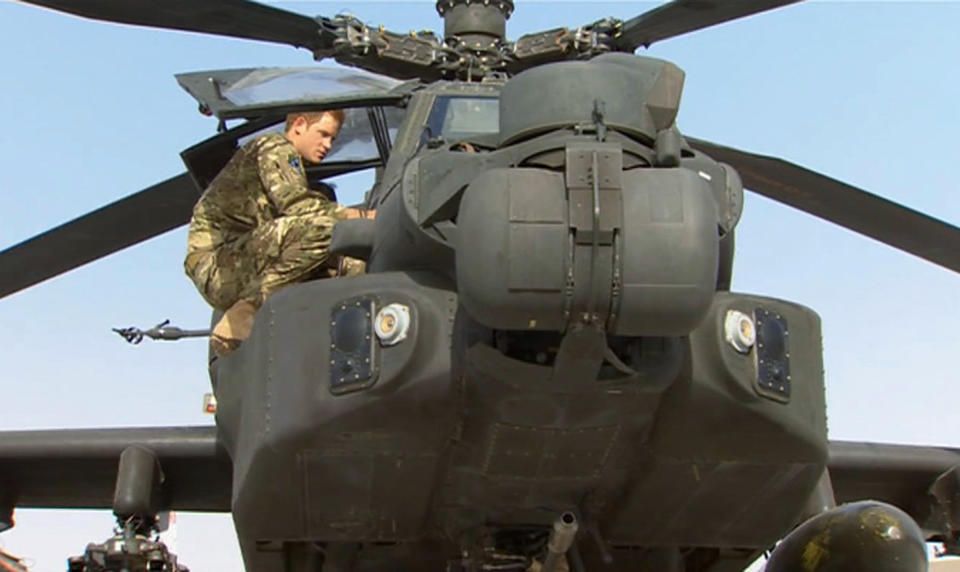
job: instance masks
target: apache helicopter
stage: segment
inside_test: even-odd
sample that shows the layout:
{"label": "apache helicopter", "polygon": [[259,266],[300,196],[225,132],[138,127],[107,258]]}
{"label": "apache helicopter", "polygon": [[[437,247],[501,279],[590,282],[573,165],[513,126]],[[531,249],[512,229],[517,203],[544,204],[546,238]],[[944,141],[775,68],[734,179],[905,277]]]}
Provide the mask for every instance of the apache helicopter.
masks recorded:
{"label": "apache helicopter", "polygon": [[[288,569],[307,569],[319,566],[322,553],[327,559],[325,570],[343,565],[346,560],[359,559],[358,570],[373,567],[377,561],[389,560],[395,568],[405,555],[427,569],[436,569],[453,560],[466,569],[492,564],[522,569],[532,558],[549,558],[550,550],[544,550],[543,544],[554,544],[563,534],[550,537],[549,524],[558,519],[560,530],[577,520],[583,530],[577,543],[572,545],[570,559],[575,562],[574,553],[582,552],[591,570],[595,561],[612,556],[612,569],[636,569],[645,565],[653,569],[666,569],[681,566],[676,560],[682,556],[687,569],[708,569],[709,566],[740,566],[763,548],[788,532],[799,519],[803,503],[820,476],[814,469],[821,468],[825,451],[825,434],[803,435],[796,427],[778,433],[776,419],[768,418],[768,411],[791,411],[791,408],[809,406],[813,396],[794,385],[795,391],[787,401],[781,393],[767,391],[749,383],[734,390],[747,390],[732,396],[733,391],[719,392],[719,395],[709,395],[718,388],[712,387],[710,355],[696,354],[697,343],[709,335],[702,328],[703,323],[711,323],[725,336],[727,331],[719,329],[725,320],[714,319],[726,315],[712,307],[691,334],[664,335],[662,332],[618,336],[618,338],[639,338],[658,347],[641,348],[640,352],[630,351],[631,341],[607,337],[606,348],[580,349],[564,353],[564,343],[574,344],[575,337],[551,338],[560,328],[538,329],[528,325],[531,319],[551,319],[524,315],[537,305],[529,299],[516,304],[515,315],[495,316],[510,300],[511,288],[507,288],[507,298],[471,313],[469,305],[478,301],[462,302],[463,308],[449,297],[452,291],[464,297],[468,289],[462,286],[475,283],[486,277],[468,277],[466,280],[459,276],[443,276],[443,267],[449,272],[454,265],[442,259],[452,253],[440,254],[435,258],[422,250],[412,257],[412,246],[396,249],[392,257],[388,254],[378,254],[388,259],[381,268],[377,268],[377,232],[393,232],[387,227],[386,229],[375,228],[372,244],[365,238],[371,229],[356,228],[351,232],[340,233],[340,247],[343,252],[362,254],[364,248],[370,248],[373,273],[367,279],[389,278],[390,270],[411,274],[409,269],[416,269],[416,294],[410,294],[409,291],[393,292],[391,288],[398,288],[395,284],[388,287],[368,281],[373,294],[368,294],[374,304],[368,313],[376,315],[388,309],[391,301],[378,299],[383,296],[398,296],[408,309],[407,339],[395,342],[375,331],[377,323],[369,324],[380,341],[369,350],[375,352],[375,361],[379,360],[380,370],[376,379],[362,380],[374,383],[368,390],[348,385],[345,390],[357,389],[358,392],[335,397],[331,393],[316,394],[324,404],[322,407],[334,406],[336,399],[363,396],[364,393],[380,400],[397,399],[385,413],[379,413],[375,424],[367,426],[379,432],[364,434],[362,428],[353,434],[344,434],[344,423],[327,426],[329,420],[324,417],[323,426],[309,429],[316,432],[309,437],[312,443],[309,448],[294,452],[305,464],[303,486],[308,490],[317,485],[328,492],[332,483],[338,499],[319,499],[312,509],[320,511],[320,519],[307,515],[304,526],[334,529],[320,533],[307,542],[302,535],[278,539],[266,533],[265,538],[254,538],[251,543],[249,535],[244,547],[249,569],[271,569],[271,564],[263,561],[285,557]],[[450,223],[439,228],[448,233],[471,224],[469,201],[497,193],[476,191],[471,199],[472,185],[500,167],[497,167],[495,155],[536,141],[550,146],[559,139],[563,141],[560,147],[546,151],[564,150],[558,164],[556,156],[538,157],[537,162],[506,167],[520,172],[562,173],[567,179],[576,180],[576,174],[565,171],[573,162],[567,150],[572,141],[575,155],[578,143],[609,150],[610,143],[623,145],[625,150],[633,149],[637,156],[633,160],[645,159],[647,162],[620,168],[624,179],[648,169],[677,172],[676,167],[660,164],[655,153],[670,141],[658,147],[658,139],[671,137],[657,133],[644,133],[630,126],[632,122],[617,115],[611,105],[603,100],[604,105],[597,105],[597,97],[587,98],[586,107],[578,108],[579,115],[561,120],[562,127],[551,125],[537,128],[547,130],[519,137],[517,141],[501,140],[504,113],[499,114],[496,137],[484,138],[492,133],[454,132],[438,139],[436,132],[444,133],[442,127],[425,133],[430,121],[420,118],[416,138],[407,133],[407,143],[415,144],[406,157],[410,161],[401,165],[399,186],[395,189],[407,192],[407,189],[442,189],[443,181],[428,186],[425,182],[417,182],[406,188],[406,177],[436,175],[442,172],[438,166],[424,168],[423,163],[432,159],[445,167],[444,175],[467,177],[468,183],[452,190],[462,196],[441,197],[446,201],[434,206],[454,213],[445,219],[415,220],[420,227],[433,226],[436,231],[437,223]],[[194,432],[200,435],[180,431],[167,434],[174,437],[165,439],[161,432],[76,433],[74,443],[95,458],[77,460],[90,468],[88,481],[31,483],[14,479],[8,491],[14,491],[21,496],[13,503],[19,506],[42,506],[50,501],[52,491],[60,496],[56,501],[63,504],[65,496],[73,506],[109,506],[110,494],[102,494],[113,484],[119,452],[127,445],[146,444],[151,451],[133,448],[128,455],[149,461],[139,464],[136,460],[121,464],[121,476],[144,470],[152,474],[153,461],[150,461],[150,452],[157,456],[165,479],[158,491],[159,497],[156,504],[174,508],[230,508],[231,499],[223,493],[229,492],[230,462],[213,448],[214,436],[210,432]],[[833,482],[839,500],[857,499],[861,494],[894,501],[911,510],[912,513],[922,520],[919,505],[924,501],[927,488],[934,482],[950,484],[948,479],[936,479],[941,473],[949,477],[955,456],[938,449],[864,448],[852,444],[835,444],[830,451]],[[731,400],[738,406],[720,416],[715,411],[709,417],[717,417],[703,421],[705,424],[722,420],[728,431],[730,426],[740,427],[737,431],[751,431],[759,427],[770,430],[773,434],[764,433],[771,442],[758,446],[756,451],[731,453],[726,447],[732,447],[735,443],[723,442],[725,439],[737,437],[737,443],[742,443],[743,433],[714,436],[717,427],[689,427],[689,421],[703,415],[700,413],[668,415],[665,416],[689,420],[683,426],[665,426],[660,413],[651,410],[641,411],[632,422],[646,427],[628,427],[627,424],[576,424],[572,419],[531,424],[531,419],[547,419],[548,413],[559,417],[576,417],[568,411],[570,393],[584,395],[583,387],[574,391],[563,384],[576,384],[589,378],[595,388],[599,378],[605,389],[597,397],[605,408],[591,416],[611,414],[624,405],[624,401],[632,401],[628,407],[677,407],[681,411],[686,399],[696,402],[699,399],[720,402]],[[416,344],[423,344],[423,336],[433,328],[429,335],[444,334],[436,347],[448,347],[445,335],[464,344],[463,348],[482,348],[484,360],[455,364],[468,372],[459,376],[464,393],[456,396],[465,400],[461,402],[465,406],[456,412],[460,419],[444,419],[450,409],[439,410],[436,419],[421,414],[429,410],[428,400],[436,396],[433,389],[411,392],[412,386],[404,390],[402,386],[425,382],[413,380],[446,378],[446,375],[418,378],[409,372],[395,374],[401,377],[392,377],[395,389],[388,389],[391,383],[390,367],[397,367],[397,362],[390,363],[392,353],[401,358],[403,352],[413,352]],[[255,492],[238,499],[241,495],[236,492],[238,456],[262,454],[264,452],[244,450],[252,444],[237,432],[230,432],[230,399],[243,401],[245,419],[249,410],[263,405],[243,399],[244,395],[222,395],[227,379],[244,379],[258,375],[255,344],[250,344],[250,349],[231,359],[213,365],[215,378],[221,393],[220,435],[234,461],[234,510],[242,543],[244,543],[244,527],[275,524],[268,514],[287,513],[289,509],[273,508],[268,503],[278,500],[263,497]],[[274,316],[305,321],[307,323],[349,322],[358,312],[350,307],[340,309],[343,313],[337,315],[338,307],[317,300],[354,300],[365,286],[334,281],[307,284],[274,302],[287,305],[286,313],[281,306],[274,307]],[[624,491],[623,501],[641,503],[636,510],[621,508],[615,512],[622,514],[627,512],[633,513],[627,516],[610,516],[603,510],[592,508],[585,499],[541,502],[542,499],[532,500],[542,494],[543,498],[570,498],[569,488],[589,489],[592,494],[609,486],[603,481],[616,478],[616,475],[563,474],[563,471],[585,471],[592,467],[600,466],[599,473],[627,470],[627,480],[634,480],[633,486],[643,485],[652,487],[651,491]],[[801,347],[790,345],[793,359],[787,362],[796,380],[813,380],[813,393],[816,393],[818,374],[800,373],[818,363],[798,358],[803,342],[793,342],[803,335],[803,323],[809,311],[787,304],[781,308],[781,302],[753,297],[737,297],[738,300],[748,300],[749,310],[742,312],[749,322],[738,322],[740,324],[760,321],[758,312],[769,312],[771,308],[784,314],[783,333],[791,335],[791,344],[800,343]],[[418,499],[397,499],[380,497],[385,491],[380,479],[408,475],[402,471],[412,471],[410,476],[421,477],[419,480],[442,478],[432,476],[441,467],[463,474],[451,476],[451,494],[464,496],[469,502],[459,505],[457,498],[448,498],[431,486],[419,491],[419,495],[439,496],[423,502],[422,512],[411,517],[409,505],[418,505]],[[64,434],[4,435],[7,451],[15,451],[19,460],[13,456],[4,456],[4,475],[45,474],[43,461],[36,459],[37,453],[54,451],[46,445],[63,440]],[[437,84],[414,88],[400,108],[406,115],[390,146],[390,157],[378,183],[378,189],[384,189],[384,181],[390,176],[390,160],[396,161],[398,154],[403,153],[403,127],[412,121],[410,114],[434,109],[432,106],[425,106],[418,96],[432,96],[435,103],[442,95],[449,95],[439,90]],[[502,81],[503,78],[492,76],[488,81],[477,81],[476,77],[469,77],[470,85],[454,82],[450,91],[464,98],[499,93],[501,106],[513,85],[521,97],[534,91],[522,83],[530,74],[516,76],[516,80]],[[461,431],[449,450],[432,453],[418,448],[423,436],[409,434],[418,424],[449,423]],[[588,65],[577,62],[577,67],[544,66],[529,73],[542,71],[545,75],[531,80],[541,90],[544,77],[564,84],[571,69],[586,74],[602,74],[605,67],[629,65],[622,59],[601,56]],[[617,450],[623,447],[618,434],[610,435],[613,427],[623,431],[640,431],[644,435],[653,433],[633,454],[645,461],[652,461],[652,466],[617,467],[616,458],[625,463],[630,460],[631,453]],[[747,494],[754,502],[769,505],[775,492],[778,513],[773,515],[767,507],[767,514],[752,517],[790,523],[777,527],[752,524],[744,513],[752,510],[750,504],[743,501]],[[681,139],[679,147],[680,167],[697,167],[695,174],[705,180],[699,172],[700,166],[693,162],[702,159],[698,151],[708,144],[694,144],[691,148]],[[431,291],[444,304],[453,305],[452,321],[445,332],[438,325],[446,322],[446,314],[430,323]],[[587,260],[594,260],[600,248],[616,250],[613,238],[586,243],[572,242],[582,258],[584,248],[589,248]],[[206,148],[197,147],[194,152],[223,151],[224,141],[235,143],[241,133],[228,131],[207,143]],[[119,516],[130,512],[149,523],[154,503],[146,501],[133,508],[113,505]],[[762,185],[764,171],[751,171],[750,165],[742,165],[729,158],[750,185]],[[296,404],[288,401],[293,397],[283,391],[299,391],[295,386],[276,393],[276,411],[296,411]],[[449,371],[451,356],[437,356],[432,353],[417,367],[432,369],[441,361],[439,371]],[[471,322],[496,319],[512,320],[517,317],[527,320],[521,327],[495,327]],[[948,227],[946,236],[938,244],[947,246],[947,267],[951,260],[955,261],[955,250],[948,249],[957,244],[955,228]],[[514,203],[508,201],[508,211],[482,219],[514,223],[532,222],[512,219]],[[142,488],[149,479],[119,479],[122,486],[117,489],[130,491]],[[954,529],[932,529],[932,520],[923,521],[925,529],[935,532],[935,537],[950,540]],[[729,358],[738,358],[739,351],[732,342],[727,344],[718,336],[718,350],[729,352]],[[504,367],[515,367],[506,379],[498,379],[493,365],[501,359]],[[615,188],[565,188],[573,197],[578,190],[604,193],[602,197],[608,197]],[[723,536],[751,533],[764,539],[739,543]],[[657,539],[646,543],[625,542],[622,535],[651,535]],[[382,195],[371,193],[371,205],[378,206],[382,212],[391,207]],[[468,537],[466,540],[451,540],[459,535],[444,529],[440,521],[474,521],[467,524],[449,523],[460,535]],[[711,304],[717,305],[717,298],[730,300],[737,295],[725,294],[722,285],[710,289],[721,293],[712,294]],[[544,391],[535,385],[547,370],[551,372],[545,379],[559,387]],[[863,452],[887,452],[887,458],[875,462],[862,459]],[[516,109],[524,110],[522,103],[512,100],[503,108],[512,109],[522,116],[522,119],[537,120]],[[364,99],[364,106],[370,106],[372,102],[383,108],[386,115],[392,107],[388,101]],[[423,532],[414,531],[412,534],[403,528],[413,522],[427,521]],[[456,265],[458,272],[462,267],[477,268],[495,264],[490,260]],[[257,514],[261,522],[243,524],[244,510]],[[307,348],[298,351],[295,344],[288,351],[295,355],[303,350],[303,359],[313,359],[319,356],[310,355]],[[279,327],[310,329],[303,321],[285,325],[278,319]],[[668,368],[671,361],[684,361],[681,368],[670,373],[659,368]],[[535,219],[531,225],[564,226],[556,221]],[[687,357],[677,360],[677,350],[671,344],[683,344]],[[884,472],[893,469],[915,473],[906,479],[903,475],[891,475]],[[322,103],[338,107],[348,106],[351,102],[343,99]],[[488,375],[483,384],[470,385],[471,376]],[[697,475],[696,481],[704,484],[691,485],[684,477],[689,477],[684,468]],[[268,345],[270,333],[256,334],[254,340]],[[471,448],[484,449],[487,455],[471,459]],[[403,309],[394,306],[394,322],[402,322]],[[258,382],[236,383],[227,386],[251,389]],[[760,354],[756,345],[742,355],[749,359]],[[297,367],[297,357],[286,357],[287,363],[278,367]],[[330,329],[319,328],[319,334],[336,336],[335,324]],[[439,434],[445,440],[457,432],[443,427]],[[591,375],[577,375],[580,367],[597,368]],[[398,244],[395,234],[380,247],[389,248]],[[656,448],[670,442],[670,454],[666,457]],[[404,418],[395,408],[417,414],[417,419]],[[476,151],[468,152],[456,146],[466,140]],[[685,535],[702,535],[697,541],[676,541]],[[401,530],[390,537],[390,522],[399,524]],[[241,427],[239,433],[263,431],[254,426]],[[472,9],[489,13],[494,8],[475,4]],[[805,436],[809,441],[803,447],[790,440]],[[265,502],[264,507],[244,508],[243,503]],[[336,522],[339,511],[351,514],[344,522]],[[592,355],[596,366],[576,362]],[[696,493],[698,507],[682,497]],[[604,216],[603,202],[585,200],[582,204],[601,205],[600,212]],[[923,225],[910,230],[912,236],[922,236]],[[318,376],[296,382],[318,385]],[[770,450],[776,448],[778,439],[788,439],[779,452]],[[510,267],[500,274],[511,276],[521,270]],[[563,330],[569,335],[576,330],[576,325],[566,324]],[[524,457],[534,453],[537,463],[533,467]],[[300,504],[304,499],[287,497],[283,502]],[[508,422],[510,417],[520,415],[526,423]],[[598,172],[599,164],[588,166],[584,172]],[[438,264],[439,268],[420,267],[426,261]],[[786,472],[785,467],[789,464],[805,466]],[[435,537],[430,529],[435,526],[444,532]],[[597,462],[597,453],[614,456]],[[472,118],[484,109],[471,109],[468,117]],[[627,232],[626,226],[611,229],[615,237],[618,231]],[[483,228],[476,228],[476,219],[471,234],[485,232]],[[250,116],[254,120],[270,122],[261,115]],[[731,526],[732,512],[741,521]],[[490,288],[480,288],[479,297],[492,290]],[[303,422],[290,418],[277,424]],[[275,107],[270,110],[283,112],[291,107]],[[656,230],[647,230],[650,238],[658,236]],[[567,396],[565,404],[557,402],[558,396]],[[590,95],[602,95],[603,90],[591,90]],[[684,450],[693,450],[690,457],[682,457]],[[618,76],[629,72],[615,67]],[[392,219],[405,224],[405,218],[398,216]],[[61,444],[60,455],[70,455]],[[649,100],[641,95],[640,108]],[[810,455],[805,459],[803,449],[808,446]],[[660,326],[670,318],[654,320]],[[378,218],[378,226],[391,218]],[[396,463],[396,470],[401,472],[393,474],[391,464]],[[450,199],[459,203],[454,211]],[[544,289],[532,289],[533,293],[544,293]],[[596,229],[595,218],[593,226],[575,228]],[[618,531],[618,522],[628,532]],[[706,248],[695,248],[696,256]],[[317,341],[301,340],[299,343],[309,344]],[[330,175],[330,172],[317,173],[319,177]],[[349,297],[338,293],[341,290],[349,292]],[[425,238],[413,233],[413,240]],[[233,408],[234,422],[239,408]],[[749,418],[740,408],[751,411]],[[193,440],[179,439],[192,434]],[[486,371],[471,373],[475,367]],[[730,465],[722,467],[717,458]],[[207,488],[190,491],[191,486]],[[641,551],[636,548],[663,548]],[[547,200],[546,208],[556,207]],[[617,91],[618,97],[623,97],[624,90]],[[581,324],[580,333],[589,329]],[[599,446],[602,442],[610,446],[606,449]],[[631,391],[629,383],[638,382]],[[273,569],[282,569],[284,564],[274,566]],[[643,185],[633,189],[641,193]],[[344,465],[352,467],[344,474]],[[487,252],[479,251],[474,254],[482,256]],[[563,455],[568,455],[568,462],[563,462]],[[226,112],[220,111],[222,117],[229,117]],[[415,161],[421,164],[417,168],[412,167]],[[316,376],[324,375],[319,367]],[[294,379],[296,375],[285,376],[285,379]],[[416,540],[418,534],[423,534],[421,541]],[[202,73],[201,80],[211,76]],[[685,440],[696,440],[695,446]],[[537,276],[527,276],[530,280],[538,279]],[[191,78],[182,78],[187,85]],[[448,517],[439,514],[448,510]],[[707,511],[706,514],[695,514],[697,511]],[[698,377],[697,368],[705,378]],[[756,177],[751,183],[750,172]],[[448,162],[460,162],[449,167]],[[340,529],[337,525],[346,526],[347,530]],[[693,155],[683,156],[684,150]],[[599,350],[603,359],[597,360]],[[452,256],[460,256],[459,249]],[[336,461],[335,466],[324,465]],[[740,526],[753,530],[739,530]],[[468,169],[479,169],[469,174]],[[535,234],[531,243],[538,241]],[[572,359],[572,362],[563,363],[565,359]],[[489,428],[494,434],[484,433]],[[561,197],[558,202],[563,203],[566,199]],[[733,202],[736,202],[734,185]],[[397,419],[388,420],[391,414]],[[647,148],[646,154],[638,152]],[[394,208],[403,206],[396,202]],[[429,240],[431,233],[424,233]],[[487,514],[477,515],[478,510]],[[281,427],[272,430],[282,432]],[[648,515],[656,515],[664,521]],[[731,512],[730,506],[738,507]],[[592,159],[599,161],[597,154]],[[4,256],[16,251],[7,251]],[[585,58],[593,54],[582,54]],[[391,268],[390,264],[396,264],[396,268]],[[620,190],[621,197],[627,196]],[[693,526],[693,520],[696,519],[697,525]],[[325,544],[317,547],[316,542]],[[313,108],[318,102],[311,102]],[[428,407],[425,411],[417,408]],[[674,3],[675,6],[687,3]]]}

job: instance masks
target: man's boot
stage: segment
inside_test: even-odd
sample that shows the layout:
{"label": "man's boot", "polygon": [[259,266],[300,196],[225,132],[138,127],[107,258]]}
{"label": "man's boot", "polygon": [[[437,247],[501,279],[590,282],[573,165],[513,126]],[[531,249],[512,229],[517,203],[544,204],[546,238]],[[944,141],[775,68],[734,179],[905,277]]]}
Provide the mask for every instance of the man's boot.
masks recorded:
{"label": "man's boot", "polygon": [[223,315],[212,331],[210,339],[214,351],[218,356],[222,357],[232,352],[245,340],[251,335],[254,318],[257,309],[254,304],[246,300],[240,300],[230,307]]}

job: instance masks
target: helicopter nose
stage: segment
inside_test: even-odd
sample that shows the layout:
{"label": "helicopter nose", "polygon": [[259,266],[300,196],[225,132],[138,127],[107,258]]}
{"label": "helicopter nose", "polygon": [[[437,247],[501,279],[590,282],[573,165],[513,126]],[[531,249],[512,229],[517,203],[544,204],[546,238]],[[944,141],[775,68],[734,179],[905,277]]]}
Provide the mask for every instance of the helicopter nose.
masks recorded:
{"label": "helicopter nose", "polygon": [[606,143],[569,142],[566,149],[565,173],[529,168],[504,168],[485,171],[465,189],[458,216],[458,235],[465,238],[456,247],[457,286],[465,309],[479,322],[494,329],[564,331],[578,323],[600,324],[610,334],[633,336],[672,336],[690,333],[706,315],[716,289],[718,258],[718,212],[708,184],[688,169],[635,169],[624,172],[620,147]]}

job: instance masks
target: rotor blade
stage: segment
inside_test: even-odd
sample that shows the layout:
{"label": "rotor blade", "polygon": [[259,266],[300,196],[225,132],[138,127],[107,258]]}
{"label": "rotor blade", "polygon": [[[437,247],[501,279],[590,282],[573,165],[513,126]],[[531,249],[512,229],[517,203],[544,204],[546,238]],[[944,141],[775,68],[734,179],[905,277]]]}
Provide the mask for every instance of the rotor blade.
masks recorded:
{"label": "rotor blade", "polygon": [[759,155],[688,137],[690,145],[717,160],[729,163],[740,173],[746,188],[754,192],[814,215],[949,269],[960,272],[960,228],[813,171],[777,158]]}
{"label": "rotor blade", "polygon": [[616,38],[616,47],[621,50],[632,52],[641,46],[648,47],[652,43],[725,22],[798,2],[802,0],[675,0],[640,15],[624,23],[621,34]]}
{"label": "rotor blade", "polygon": [[188,173],[184,173],[101,208],[0,252],[0,298],[177,227],[188,222],[200,193]]}
{"label": "rotor blade", "polygon": [[311,49],[330,48],[333,38],[326,34],[322,34],[323,30],[319,23],[311,17],[245,0],[22,0],[25,2],[88,18],[113,22],[212,34],[287,44]]}

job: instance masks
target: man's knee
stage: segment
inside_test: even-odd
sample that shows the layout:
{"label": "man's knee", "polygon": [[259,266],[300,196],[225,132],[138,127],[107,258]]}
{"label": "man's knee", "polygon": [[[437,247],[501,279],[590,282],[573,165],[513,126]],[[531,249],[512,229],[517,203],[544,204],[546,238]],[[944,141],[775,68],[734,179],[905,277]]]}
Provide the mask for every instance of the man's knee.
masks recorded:
{"label": "man's knee", "polygon": [[309,270],[327,261],[333,226],[336,221],[330,217],[316,214],[302,214],[290,216],[285,216],[275,219],[246,246],[257,253],[265,253],[270,260],[275,262],[274,266],[303,268]]}
{"label": "man's knee", "polygon": [[[302,281],[318,268],[328,263],[330,241],[336,220],[322,214],[308,213],[276,218],[256,228],[252,233],[239,238],[235,241],[185,265],[188,273],[205,299],[216,308],[225,310],[241,299],[247,299],[258,305],[272,292],[286,285]],[[358,264],[351,264],[348,274],[358,273]]]}
{"label": "man's knee", "polygon": [[292,217],[287,217],[286,232],[283,238],[283,245],[289,245],[297,243],[316,249],[322,249],[325,253],[329,247],[336,219],[326,215],[301,215]]}
{"label": "man's knee", "polygon": [[242,293],[246,284],[252,277],[243,276],[238,270],[242,270],[242,265],[238,266],[231,256],[224,256],[222,251],[212,251],[200,257],[188,258],[184,265],[186,273],[194,283],[203,298],[213,307],[224,312],[242,297]]}

